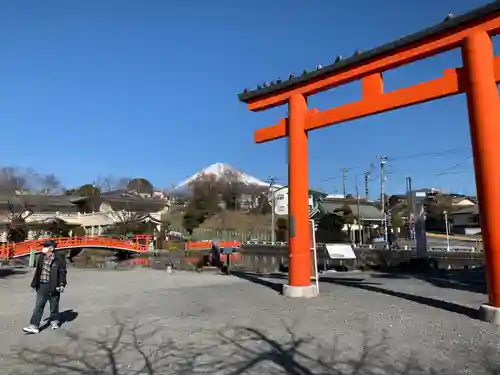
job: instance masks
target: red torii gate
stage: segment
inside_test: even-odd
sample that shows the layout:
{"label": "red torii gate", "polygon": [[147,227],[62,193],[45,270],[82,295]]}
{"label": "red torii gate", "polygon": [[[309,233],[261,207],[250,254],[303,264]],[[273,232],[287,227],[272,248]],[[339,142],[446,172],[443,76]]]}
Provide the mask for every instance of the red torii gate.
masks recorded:
{"label": "red torii gate", "polygon": [[[449,17],[442,23],[396,41],[343,60],[339,57],[333,64],[288,80],[269,83],[250,91],[246,90],[238,95],[240,100],[246,103],[250,111],[260,111],[288,103],[289,117],[281,120],[275,125],[257,130],[254,135],[255,143],[261,143],[288,136],[289,152],[289,200],[290,224],[289,255],[290,259],[289,283],[284,289],[284,294],[293,297],[309,297],[315,295],[316,291],[310,280],[309,220],[308,215],[308,131],[465,92],[469,114],[471,139],[474,158],[477,189],[480,209],[489,297],[489,305],[482,305],[483,318],[500,324],[500,193],[500,148],[498,144],[500,137],[500,103],[497,87],[500,77],[500,57],[494,57],[491,37],[500,33],[500,2],[494,2],[458,17]],[[390,92],[384,92],[382,72],[389,70],[451,50],[461,48],[464,68],[446,69],[440,78]],[[360,79],[362,80],[362,99],[357,101],[319,112],[315,109],[308,109],[307,100],[308,96]]]}

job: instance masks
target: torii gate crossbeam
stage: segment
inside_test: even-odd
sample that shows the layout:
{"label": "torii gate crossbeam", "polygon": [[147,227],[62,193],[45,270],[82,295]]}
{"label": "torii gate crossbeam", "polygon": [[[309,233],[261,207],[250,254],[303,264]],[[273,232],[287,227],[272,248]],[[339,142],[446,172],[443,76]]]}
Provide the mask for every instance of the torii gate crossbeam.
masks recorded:
{"label": "torii gate crossbeam", "polygon": [[[256,144],[284,137],[289,138],[289,217],[290,223],[289,256],[290,260],[289,281],[283,294],[296,297],[307,297],[315,295],[315,289],[310,280],[310,267],[308,201],[308,131],[380,113],[462,93],[466,94],[474,159],[477,191],[479,200],[489,300],[489,304],[482,306],[483,317],[500,325],[500,167],[500,149],[497,145],[500,138],[500,128],[497,123],[500,116],[500,101],[496,84],[500,81],[500,57],[494,57],[491,37],[500,33],[500,2],[494,2],[470,12],[394,42],[334,63],[298,77],[294,77],[239,94],[239,99],[247,104],[250,111],[260,111],[285,104],[289,107],[289,117],[281,120],[275,125],[257,130],[254,136]],[[382,72],[457,48],[462,50],[463,67],[445,70],[440,78],[390,92],[384,92]],[[356,80],[362,80],[362,99],[357,101],[319,112],[306,106],[309,96]]]}

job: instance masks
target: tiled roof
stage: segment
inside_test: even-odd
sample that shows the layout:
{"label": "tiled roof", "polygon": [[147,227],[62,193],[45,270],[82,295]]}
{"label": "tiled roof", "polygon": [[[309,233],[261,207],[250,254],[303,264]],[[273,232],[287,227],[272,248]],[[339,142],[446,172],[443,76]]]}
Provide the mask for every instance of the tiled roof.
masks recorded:
{"label": "tiled roof", "polygon": [[68,211],[78,211],[70,196],[62,195],[36,195],[34,194],[18,195],[12,194],[0,194],[0,209],[7,209],[9,204],[15,205],[13,207],[21,208],[27,206],[32,207],[39,211],[53,210]]}
{"label": "tiled roof", "polygon": [[[358,206],[356,200],[336,199],[328,199],[323,201],[323,205],[327,213],[332,213],[336,210],[347,204],[350,208],[354,215],[357,216],[358,210]],[[376,207],[371,203],[364,201],[360,201],[359,207],[361,219],[368,220],[382,220],[382,212]]]}
{"label": "tiled roof", "polygon": [[167,203],[164,199],[158,198],[145,197],[128,193],[126,192],[118,191],[116,192],[102,193],[101,196],[102,201],[109,204],[114,210],[122,210],[146,212],[150,212],[159,211],[163,209],[167,204]]}
{"label": "tiled roof", "polygon": [[476,203],[476,205],[470,206],[465,207],[454,212],[449,215],[471,214],[474,215],[478,215],[479,213],[479,207]]}

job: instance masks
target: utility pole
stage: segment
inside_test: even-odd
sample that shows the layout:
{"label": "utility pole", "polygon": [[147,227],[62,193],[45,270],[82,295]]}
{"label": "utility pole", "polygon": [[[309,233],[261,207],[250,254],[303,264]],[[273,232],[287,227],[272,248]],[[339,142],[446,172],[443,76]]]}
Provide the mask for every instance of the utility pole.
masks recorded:
{"label": "utility pole", "polygon": [[362,219],[360,213],[360,198],[358,186],[358,180],[356,175],[355,180],[356,197],[357,201],[357,222],[358,228],[359,242],[357,243],[362,244],[363,242]]}
{"label": "utility pole", "polygon": [[343,188],[343,193],[345,199],[347,192],[347,176],[348,170],[349,169],[345,168],[342,170]]}
{"label": "utility pole", "polygon": [[268,178],[269,188],[271,196],[271,206],[272,210],[271,215],[271,240],[273,246],[275,243],[275,195],[274,190],[273,188],[276,181],[275,177],[272,176]]}
{"label": "utility pole", "polygon": [[369,191],[369,180],[370,172],[365,172],[364,175],[364,181],[365,197],[368,201]]}
{"label": "utility pole", "polygon": [[386,178],[385,173],[385,166],[387,161],[387,157],[383,156],[378,157],[380,164],[380,198],[382,210],[382,215],[384,235],[384,239],[386,248],[388,248],[388,238],[387,217],[385,207],[385,182]]}
{"label": "utility pole", "polygon": [[413,220],[414,212],[413,199],[412,184],[412,180],[411,176],[407,176],[406,179],[407,199],[407,203],[409,215],[408,220],[409,225],[408,226],[409,231],[410,241],[413,241],[414,237],[413,232],[414,234],[413,225]]}

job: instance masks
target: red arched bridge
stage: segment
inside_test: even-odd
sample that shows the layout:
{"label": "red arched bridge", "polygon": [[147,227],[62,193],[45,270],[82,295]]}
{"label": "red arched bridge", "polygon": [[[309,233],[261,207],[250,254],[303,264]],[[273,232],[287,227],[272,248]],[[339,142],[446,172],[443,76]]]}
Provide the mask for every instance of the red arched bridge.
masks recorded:
{"label": "red arched bridge", "polygon": [[[50,238],[52,240],[56,241],[58,250],[85,248],[106,249],[129,252],[136,253],[145,253],[149,251],[149,245],[151,236],[133,236],[130,240],[105,237],[82,237],[60,238]],[[47,238],[10,244],[0,247],[0,258],[15,258],[27,256],[33,251],[37,253],[41,251],[43,243],[49,239]]]}

